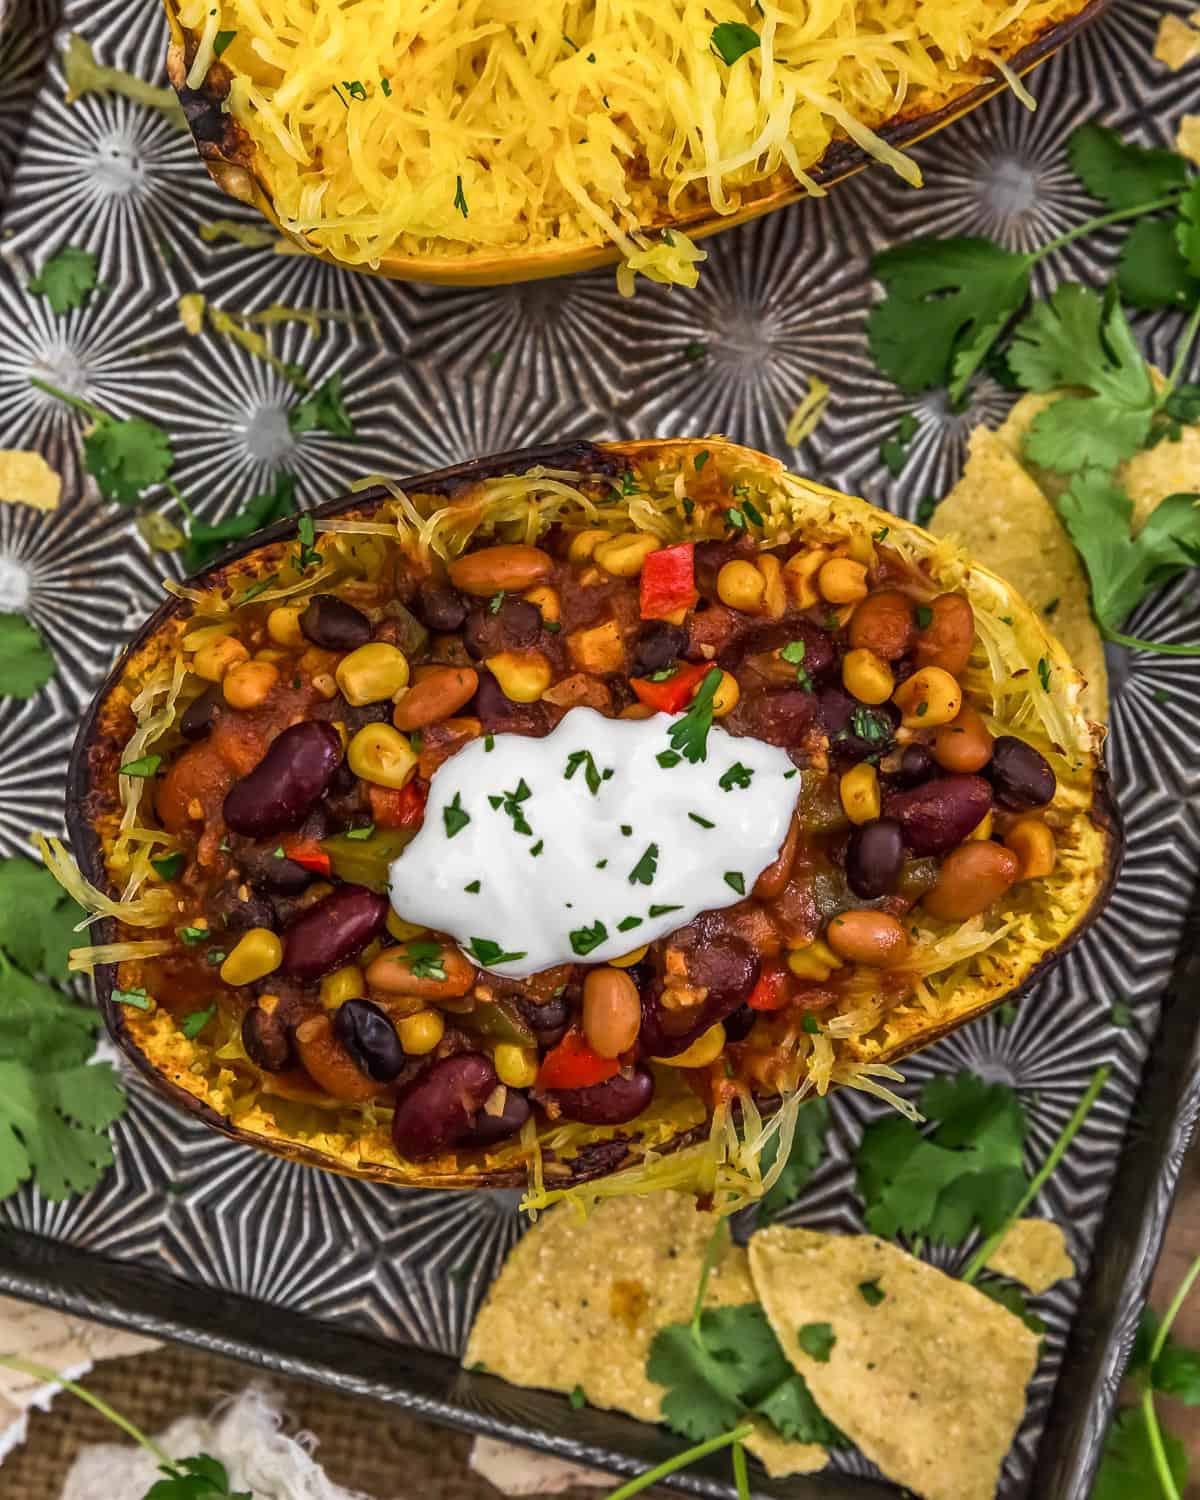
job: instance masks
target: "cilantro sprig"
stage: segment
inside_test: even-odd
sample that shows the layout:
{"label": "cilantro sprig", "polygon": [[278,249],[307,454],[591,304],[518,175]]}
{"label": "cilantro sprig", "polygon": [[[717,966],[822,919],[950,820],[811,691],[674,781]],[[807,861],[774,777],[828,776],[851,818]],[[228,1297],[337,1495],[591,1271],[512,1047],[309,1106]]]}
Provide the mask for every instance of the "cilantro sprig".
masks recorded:
{"label": "cilantro sprig", "polygon": [[39,275],[27,282],[27,291],[44,296],[55,314],[61,316],[71,310],[83,307],[98,283],[97,259],[94,253],[76,246],[66,245],[46,260]]}
{"label": "cilantro sprig", "polygon": [[668,735],[672,748],[691,763],[703,762],[707,757],[707,741],[714,719],[713,700],[720,685],[722,673],[715,667],[706,674],[685,713],[671,724]]}
{"label": "cilantro sprig", "polygon": [[20,614],[3,612],[0,616],[0,697],[28,699],[38,692],[55,674],[55,660],[36,626]]}
{"label": "cilantro sprig", "polygon": [[31,385],[87,416],[92,424],[83,439],[84,462],[105,497],[123,505],[134,505],[145,490],[168,479],[174,460],[170,441],[165,431],[156,424],[141,418],[117,419],[91,402],[72,394],[36,377],[29,376]]}

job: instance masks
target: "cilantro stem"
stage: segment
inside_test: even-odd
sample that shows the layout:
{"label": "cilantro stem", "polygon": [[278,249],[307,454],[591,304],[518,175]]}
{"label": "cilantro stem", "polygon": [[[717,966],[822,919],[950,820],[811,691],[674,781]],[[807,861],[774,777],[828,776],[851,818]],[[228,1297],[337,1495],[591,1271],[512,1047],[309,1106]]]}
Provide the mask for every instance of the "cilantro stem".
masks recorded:
{"label": "cilantro stem", "polygon": [[1039,1170],[1015,1207],[1005,1220],[978,1248],[958,1278],[969,1285],[984,1267],[986,1262],[1005,1237],[1009,1230],[1034,1200],[1063,1157],[1103,1088],[1110,1074],[1110,1064],[1103,1064],[1095,1071],[1085,1092]]}
{"label": "cilantro stem", "polygon": [[30,385],[74,408],[88,416],[97,423],[111,420],[109,414],[85,399],[66,392],[34,376],[28,376]]}
{"label": "cilantro stem", "polygon": [[750,1500],[750,1492],[744,1446],[741,1441],[737,1440],[733,1443],[732,1452],[732,1461],[735,1483],[739,1500]]}
{"label": "cilantro stem", "polygon": [[1029,253],[1027,260],[1031,267],[1053,252],[1102,227],[1170,207],[1175,205],[1181,193],[1176,192],[1145,203],[1117,210],[1088,220],[1048,242],[1037,250]]}
{"label": "cilantro stem", "polygon": [[693,1308],[690,1325],[693,1338],[702,1348],[701,1318],[707,1285],[718,1256],[724,1248],[727,1225],[725,1220],[721,1219],[714,1226],[704,1250],[699,1282]]}
{"label": "cilantro stem", "polygon": [[1148,1356],[1147,1367],[1151,1374],[1142,1392],[1141,1402],[1148,1440],[1158,1478],[1167,1500],[1181,1500],[1179,1495],[1165,1450],[1154,1404],[1152,1374],[1154,1366],[1164,1349],[1171,1327],[1200,1271],[1200,1256],[1192,1262],[1175,1294],[1159,1327]]}
{"label": "cilantro stem", "polygon": [[732,1430],[687,1449],[637,1477],[610,1493],[606,1500],[625,1500],[669,1475],[724,1447],[740,1444],[755,1431],[751,1424],[745,1423]]}
{"label": "cilantro stem", "polygon": [[1147,650],[1160,654],[1183,656],[1193,656],[1200,655],[1200,643],[1178,644],[1161,643],[1127,635],[1101,623],[1101,631],[1106,639],[1133,649]]}
{"label": "cilantro stem", "polygon": [[1156,403],[1156,409],[1162,409],[1172,394],[1184,370],[1193,343],[1200,328],[1200,303],[1198,303],[1185,327],[1177,353],[1164,387],[1160,393]]}
{"label": "cilantro stem", "polygon": [[155,1457],[163,1465],[173,1470],[174,1466],[169,1455],[142,1431],[103,1400],[72,1380],[66,1378],[51,1368],[16,1356],[0,1355],[0,1367],[8,1368],[43,1382],[59,1386],[91,1406]]}

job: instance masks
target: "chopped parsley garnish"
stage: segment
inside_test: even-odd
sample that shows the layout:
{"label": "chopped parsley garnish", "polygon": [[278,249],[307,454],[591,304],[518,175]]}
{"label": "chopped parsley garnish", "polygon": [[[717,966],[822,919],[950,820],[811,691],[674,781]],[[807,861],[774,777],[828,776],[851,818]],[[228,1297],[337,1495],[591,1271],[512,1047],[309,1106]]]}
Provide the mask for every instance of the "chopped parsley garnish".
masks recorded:
{"label": "chopped parsley garnish", "polygon": [[490,795],[488,799],[493,808],[499,809],[512,819],[514,833],[531,836],[534,831],[524,816],[521,804],[531,796],[531,790],[522,777],[513,791],[505,791],[500,796]]}
{"label": "chopped parsley garnish", "polygon": [[364,841],[369,839],[373,834],[375,830],[375,823],[370,823],[361,827],[347,830],[344,835],[346,839],[354,841]]}
{"label": "chopped parsley garnish", "polygon": [[747,53],[760,47],[761,41],[759,34],[744,23],[728,21],[719,23],[713,28],[711,35],[711,47],[715,54],[727,65],[731,65]]}
{"label": "chopped parsley garnish", "polygon": [[188,946],[196,946],[208,940],[212,935],[207,927],[185,926],[177,930],[177,936]]}
{"label": "chopped parsley garnish", "polygon": [[815,1035],[820,1034],[821,1030],[820,1025],[815,1015],[811,1013],[805,1013],[803,1017],[802,1023],[804,1031],[808,1034]]}
{"label": "chopped parsley garnish", "polygon": [[204,1010],[193,1012],[185,1016],[180,1024],[180,1030],[187,1039],[195,1039],[215,1015],[216,1007],[215,1001]]}
{"label": "chopped parsley garnish", "polygon": [[694,812],[688,812],[689,819],[706,829],[712,829],[716,825],[711,821]]}
{"label": "chopped parsley garnish", "polygon": [[530,848],[529,852],[532,857],[537,857],[543,852],[544,846],[544,840],[540,839]]}
{"label": "chopped parsley garnish", "polygon": [[46,261],[40,274],[28,282],[26,288],[29,292],[45,296],[55,314],[61,316],[71,310],[82,307],[98,284],[98,262],[95,253],[79,247],[66,245]]}
{"label": "chopped parsley garnish", "polygon": [[602,921],[598,920],[591,925],[570,932],[569,937],[573,952],[580,956],[585,956],[606,941],[608,937],[607,929]]}
{"label": "chopped parsley garnish", "polygon": [[586,1404],[586,1397],[584,1392],[580,1386],[576,1385],[569,1394],[568,1400],[570,1405],[573,1410],[578,1410],[583,1408]]}
{"label": "chopped parsley garnish", "polygon": [[881,1289],[877,1279],[860,1282],[857,1289],[865,1302],[872,1307],[878,1306],[885,1298],[885,1294]]}
{"label": "chopped parsley garnish", "polygon": [[678,674],[679,669],[677,665],[657,670],[659,671],[651,673],[648,680],[654,682],[661,682],[669,680]]}
{"label": "chopped parsley garnish", "polygon": [[822,1363],[827,1363],[831,1352],[837,1341],[830,1323],[814,1322],[802,1326],[798,1332],[798,1341],[802,1350],[813,1359]]}
{"label": "chopped parsley garnish", "polygon": [[651,905],[648,910],[648,917],[655,918],[683,909],[681,905]]}
{"label": "chopped parsley garnish", "polygon": [[561,622],[557,621],[547,620],[543,618],[543,627],[547,632],[557,634],[562,630]]}
{"label": "chopped parsley garnish", "polygon": [[918,628],[922,630],[927,629],[932,622],[933,617],[933,613],[930,607],[922,605],[917,607],[915,614],[916,623]]}
{"label": "chopped parsley garnish", "polygon": [[343,80],[342,86],[353,99],[360,101],[365,101],[367,97],[367,91],[365,85],[359,80],[348,81]]}
{"label": "chopped parsley garnish", "polygon": [[[219,58],[234,40],[237,34],[236,30],[225,30],[216,32],[213,45],[213,52],[215,57]],[[365,98],[365,89],[358,97]],[[357,88],[362,89],[362,85],[358,84]]]}
{"label": "chopped parsley garnish", "polygon": [[924,717],[928,710],[928,702],[924,700],[916,706],[916,717]]}
{"label": "chopped parsley garnish", "polygon": [[632,835],[633,831],[632,825],[620,825],[620,831],[622,835],[628,837]]}
{"label": "chopped parsley garnish", "polygon": [[724,873],[723,878],[726,884],[730,886],[737,894],[745,896],[745,883],[744,876],[741,872],[735,871],[729,871]]}
{"label": "chopped parsley garnish", "polygon": [[390,80],[382,77],[380,85],[382,93],[386,97],[391,97],[392,91]]}
{"label": "chopped parsley garnish", "polygon": [[456,792],[454,798],[443,810],[443,819],[447,838],[452,838],[470,823],[472,817],[461,807],[461,792]]}
{"label": "chopped parsley garnish", "polygon": [[353,422],[345,406],[342,391],[342,377],[340,372],[332,375],[311,395],[288,412],[288,424],[291,431],[297,435],[320,430],[346,439],[356,436]]}
{"label": "chopped parsley garnish", "polygon": [[858,705],[853,710],[850,717],[851,732],[857,737],[869,742],[878,742],[888,737],[888,729],[882,717],[868,708]]}
{"label": "chopped parsley garnish", "polygon": [[872,540],[876,543],[882,543],[889,534],[890,528],[885,526],[875,533],[873,533]]}
{"label": "chopped parsley garnish", "polygon": [[741,508],[746,519],[753,524],[761,527],[765,525],[764,517],[754,504],[748,499],[743,501]]}
{"label": "chopped parsley garnish", "polygon": [[271,574],[247,588],[235,601],[237,606],[246,604],[271,587],[278,583],[278,574]]}
{"label": "chopped parsley garnish", "polygon": [[798,768],[793,767],[793,768],[783,773],[783,779],[793,779],[798,773]]}
{"label": "chopped parsley garnish", "polygon": [[617,925],[618,932],[625,932],[630,931],[642,924],[642,918],[633,915],[629,915],[622,919]]}
{"label": "chopped parsley garnish", "polygon": [[205,960],[208,965],[212,967],[217,967],[223,963],[228,955],[224,950],[210,949],[205,956]]}
{"label": "chopped parsley garnish", "polygon": [[481,881],[477,879],[465,885],[464,892],[472,894],[478,894],[481,889]]}
{"label": "chopped parsley garnish", "polygon": [[746,529],[746,522],[745,517],[742,511],[736,508],[728,508],[725,513],[725,517],[728,524],[731,528],[743,530]]}
{"label": "chopped parsley garnish", "polygon": [[604,858],[596,862],[595,868],[600,869],[606,868],[608,864],[608,858]]}
{"label": "chopped parsley garnish", "polygon": [[584,766],[584,777],[588,788],[593,796],[597,795],[602,781],[610,778],[613,773],[608,769],[602,774],[597,767],[591,750],[580,750],[571,753],[568,757],[563,779],[571,780],[580,766]]}
{"label": "chopped parsley garnish", "polygon": [[713,701],[722,679],[721,669],[715,667],[707,673],[686,712],[671,724],[668,735],[672,747],[691,763],[706,761],[708,735],[713,723]]}
{"label": "chopped parsley garnish", "polygon": [[1037,666],[1038,674],[1043,690],[1048,692],[1050,685],[1050,667],[1047,659],[1043,657],[1039,659]]}
{"label": "chopped parsley garnish", "polygon": [[444,981],[447,977],[439,944],[429,941],[414,941],[407,944],[402,951],[404,957],[414,978]]}
{"label": "chopped parsley garnish", "polygon": [[801,687],[810,692],[814,691],[811,677],[802,664],[806,654],[806,646],[804,640],[796,639],[785,644],[779,651],[780,659],[797,667],[796,678]]}
{"label": "chopped parsley garnish", "polygon": [[321,556],[315,545],[315,524],[311,515],[300,516],[297,526],[297,533],[301,546],[296,558],[296,566],[299,571],[304,572],[321,561]]}
{"label": "chopped parsley garnish", "polygon": [[176,879],[183,869],[186,857],[182,851],[178,851],[150,861],[152,867],[161,879],[169,881]]}
{"label": "chopped parsley garnish", "polygon": [[502,590],[496,592],[488,601],[488,610],[490,614],[496,615],[502,607],[506,596]]}
{"label": "chopped parsley garnish", "polygon": [[691,340],[684,346],[684,358],[690,362],[695,362],[704,358],[707,353],[707,346],[704,342],[697,340]]}
{"label": "chopped parsley garnish", "polygon": [[456,175],[456,190],[453,202],[453,206],[460,212],[465,219],[469,217],[469,208],[465,197],[461,175]]}
{"label": "chopped parsley garnish", "polygon": [[679,764],[682,758],[676,751],[670,750],[666,750],[659,753],[656,757],[657,763],[664,768],[670,768]]}
{"label": "chopped parsley garnish", "polygon": [[159,753],[144,756],[123,764],[119,768],[120,774],[135,778],[149,778],[155,775],[162,763],[163,757]]}
{"label": "chopped parsley garnish", "polygon": [[694,467],[697,472],[701,471],[710,458],[710,454],[708,450],[704,450],[696,456],[694,460]]}
{"label": "chopped parsley garnish", "polygon": [[495,739],[494,735],[489,733],[484,738],[483,744],[485,753],[489,753],[494,750],[495,744]]}
{"label": "chopped parsley garnish", "polygon": [[506,952],[501,945],[489,939],[472,936],[468,945],[468,952],[479,965],[486,968],[497,963],[514,962],[526,957],[526,952]]}
{"label": "chopped parsley garnish", "polygon": [[113,1002],[125,1004],[140,1010],[149,1010],[153,1003],[148,996],[144,988],[126,991],[117,988],[112,991],[111,998]]}
{"label": "chopped parsley garnish", "polygon": [[659,850],[657,843],[650,843],[628,876],[629,883],[636,884],[651,885],[656,874]]}
{"label": "chopped parsley garnish", "polygon": [[734,763],[719,779],[718,784],[722,790],[728,792],[736,788],[743,789],[748,788],[754,773],[752,769],[745,766],[739,761]]}

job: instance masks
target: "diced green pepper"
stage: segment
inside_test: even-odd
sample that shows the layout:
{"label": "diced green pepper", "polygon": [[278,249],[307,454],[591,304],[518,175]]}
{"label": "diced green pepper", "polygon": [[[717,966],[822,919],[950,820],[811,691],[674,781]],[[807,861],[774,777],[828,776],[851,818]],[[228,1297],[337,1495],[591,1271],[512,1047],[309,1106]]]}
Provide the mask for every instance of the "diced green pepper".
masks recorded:
{"label": "diced green pepper", "polygon": [[336,835],[321,841],[320,847],[330,858],[332,874],[341,881],[362,885],[379,892],[387,892],[389,865],[415,837],[419,829],[413,828],[377,829],[367,840],[351,839],[344,835]]}

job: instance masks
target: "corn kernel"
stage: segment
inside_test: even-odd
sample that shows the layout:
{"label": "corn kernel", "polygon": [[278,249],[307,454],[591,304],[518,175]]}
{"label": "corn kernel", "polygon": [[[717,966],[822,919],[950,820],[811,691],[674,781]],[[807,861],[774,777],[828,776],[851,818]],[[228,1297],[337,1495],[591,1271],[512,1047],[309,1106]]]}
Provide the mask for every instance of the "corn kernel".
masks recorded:
{"label": "corn kernel", "polygon": [[515,702],[528,703],[537,701],[551,684],[552,672],[549,662],[538,652],[502,652],[486,660],[486,666],[492,673],[505,696]]}
{"label": "corn kernel", "polygon": [[819,982],[825,981],[833,971],[843,966],[842,961],[823,939],[818,938],[808,946],[791,950],[787,957],[788,968],[799,978]]}
{"label": "corn kernel", "polygon": [[425,1009],[398,1020],[395,1024],[403,1052],[410,1056],[421,1056],[433,1051],[441,1041],[445,1030],[445,1023],[440,1011]]}
{"label": "corn kernel", "polygon": [[835,557],[824,563],[820,569],[817,581],[821,597],[827,602],[837,605],[853,603],[865,598],[868,592],[865,565],[848,558]]}
{"label": "corn kernel", "polygon": [[567,552],[568,560],[574,564],[579,564],[592,558],[598,544],[610,538],[610,533],[602,529],[586,529],[574,535],[569,542]]}
{"label": "corn kernel", "polygon": [[423,926],[411,923],[400,917],[393,909],[389,909],[385,922],[386,931],[398,942],[406,942],[416,938],[427,929]]}
{"label": "corn kernel", "polygon": [[336,683],[348,701],[355,707],[392,699],[396,693],[408,685],[409,667],[406,657],[395,645],[377,641],[368,643],[351,652],[338,663],[335,672]]}
{"label": "corn kernel", "polygon": [[842,681],[846,691],[862,703],[876,705],[886,702],[891,696],[895,686],[893,673],[887,663],[868,648],[856,648],[847,652],[842,661]]}
{"label": "corn kernel", "polygon": [[538,1071],[538,1053],[536,1048],[506,1043],[496,1044],[493,1054],[493,1061],[496,1073],[501,1083],[513,1088],[528,1088],[535,1082]]}
{"label": "corn kernel", "polygon": [[549,585],[538,585],[526,592],[522,597],[539,609],[544,621],[555,623],[560,620],[560,601],[557,592]]}
{"label": "corn kernel", "polygon": [[627,968],[637,964],[644,958],[648,950],[648,945],[644,944],[621,956],[609,959],[608,962],[611,966],[619,968]]}
{"label": "corn kernel", "polygon": [[416,771],[417,757],[408,739],[391,725],[384,723],[372,723],[365,726],[354,735],[347,749],[347,762],[356,776],[372,784],[399,789],[409,782]]}
{"label": "corn kernel", "polygon": [[1056,846],[1053,832],[1045,822],[1037,818],[1020,818],[1004,836],[1004,844],[1019,860],[1019,881],[1046,877],[1053,872],[1056,861]]}
{"label": "corn kernel", "polygon": [[225,635],[200,648],[193,657],[192,669],[197,675],[210,682],[220,683],[230,668],[249,659],[249,651],[236,637]]}
{"label": "corn kernel", "polygon": [[330,700],[337,695],[338,685],[332,674],[326,673],[316,673],[311,679],[311,684],[314,690],[323,698]]}
{"label": "corn kernel", "polygon": [[365,997],[366,993],[365,981],[362,969],[356,965],[347,965],[324,977],[320,985],[320,998],[322,1006],[329,1010],[336,1010],[346,1001]]}
{"label": "corn kernel", "polygon": [[718,718],[726,716],[737,705],[740,695],[740,689],[736,678],[728,672],[722,670],[720,681],[712,700],[713,715]]}
{"label": "corn kernel", "polygon": [[962,689],[956,678],[942,668],[931,666],[919,669],[894,691],[893,700],[902,711],[902,724],[908,728],[930,728],[948,723],[957,716],[962,706]]}
{"label": "corn kernel", "polygon": [[611,575],[621,577],[635,577],[639,575],[647,556],[652,552],[658,550],[661,544],[658,538],[648,533],[637,532],[624,533],[597,544],[592,554],[594,562]]}
{"label": "corn kernel", "polygon": [[253,928],[245,932],[223,962],[219,971],[222,982],[233,987],[249,984],[276,970],[282,961],[283,951],[280,938],[268,928]]}
{"label": "corn kernel", "polygon": [[279,606],[271,610],[267,618],[267,630],[269,637],[279,645],[295,647],[304,645],[306,641],[299,623],[303,609],[292,606]]}
{"label": "corn kernel", "polygon": [[841,775],[839,786],[840,801],[847,817],[855,824],[862,824],[880,817],[881,803],[878,777],[875,767],[863,761]]}
{"label": "corn kernel", "polygon": [[757,613],[763,608],[766,586],[764,576],[752,562],[742,559],[734,559],[722,565],[717,578],[717,591],[719,599],[728,607],[747,613]]}
{"label": "corn kernel", "polygon": [[778,558],[771,554],[765,552],[757,558],[756,565],[764,580],[763,608],[766,614],[773,619],[781,618],[787,607],[787,592],[784,581],[782,566]]}
{"label": "corn kernel", "polygon": [[721,1023],[717,1023],[699,1036],[687,1049],[671,1057],[653,1058],[655,1062],[678,1068],[700,1068],[708,1066],[720,1055],[725,1045],[725,1029]]}
{"label": "corn kernel", "polygon": [[820,601],[815,578],[829,558],[827,549],[816,549],[809,552],[796,554],[783,566],[784,578],[796,609],[802,609],[814,607]]}
{"label": "corn kernel", "polygon": [[986,841],[991,839],[994,829],[994,812],[990,809],[967,836],[968,840]]}

